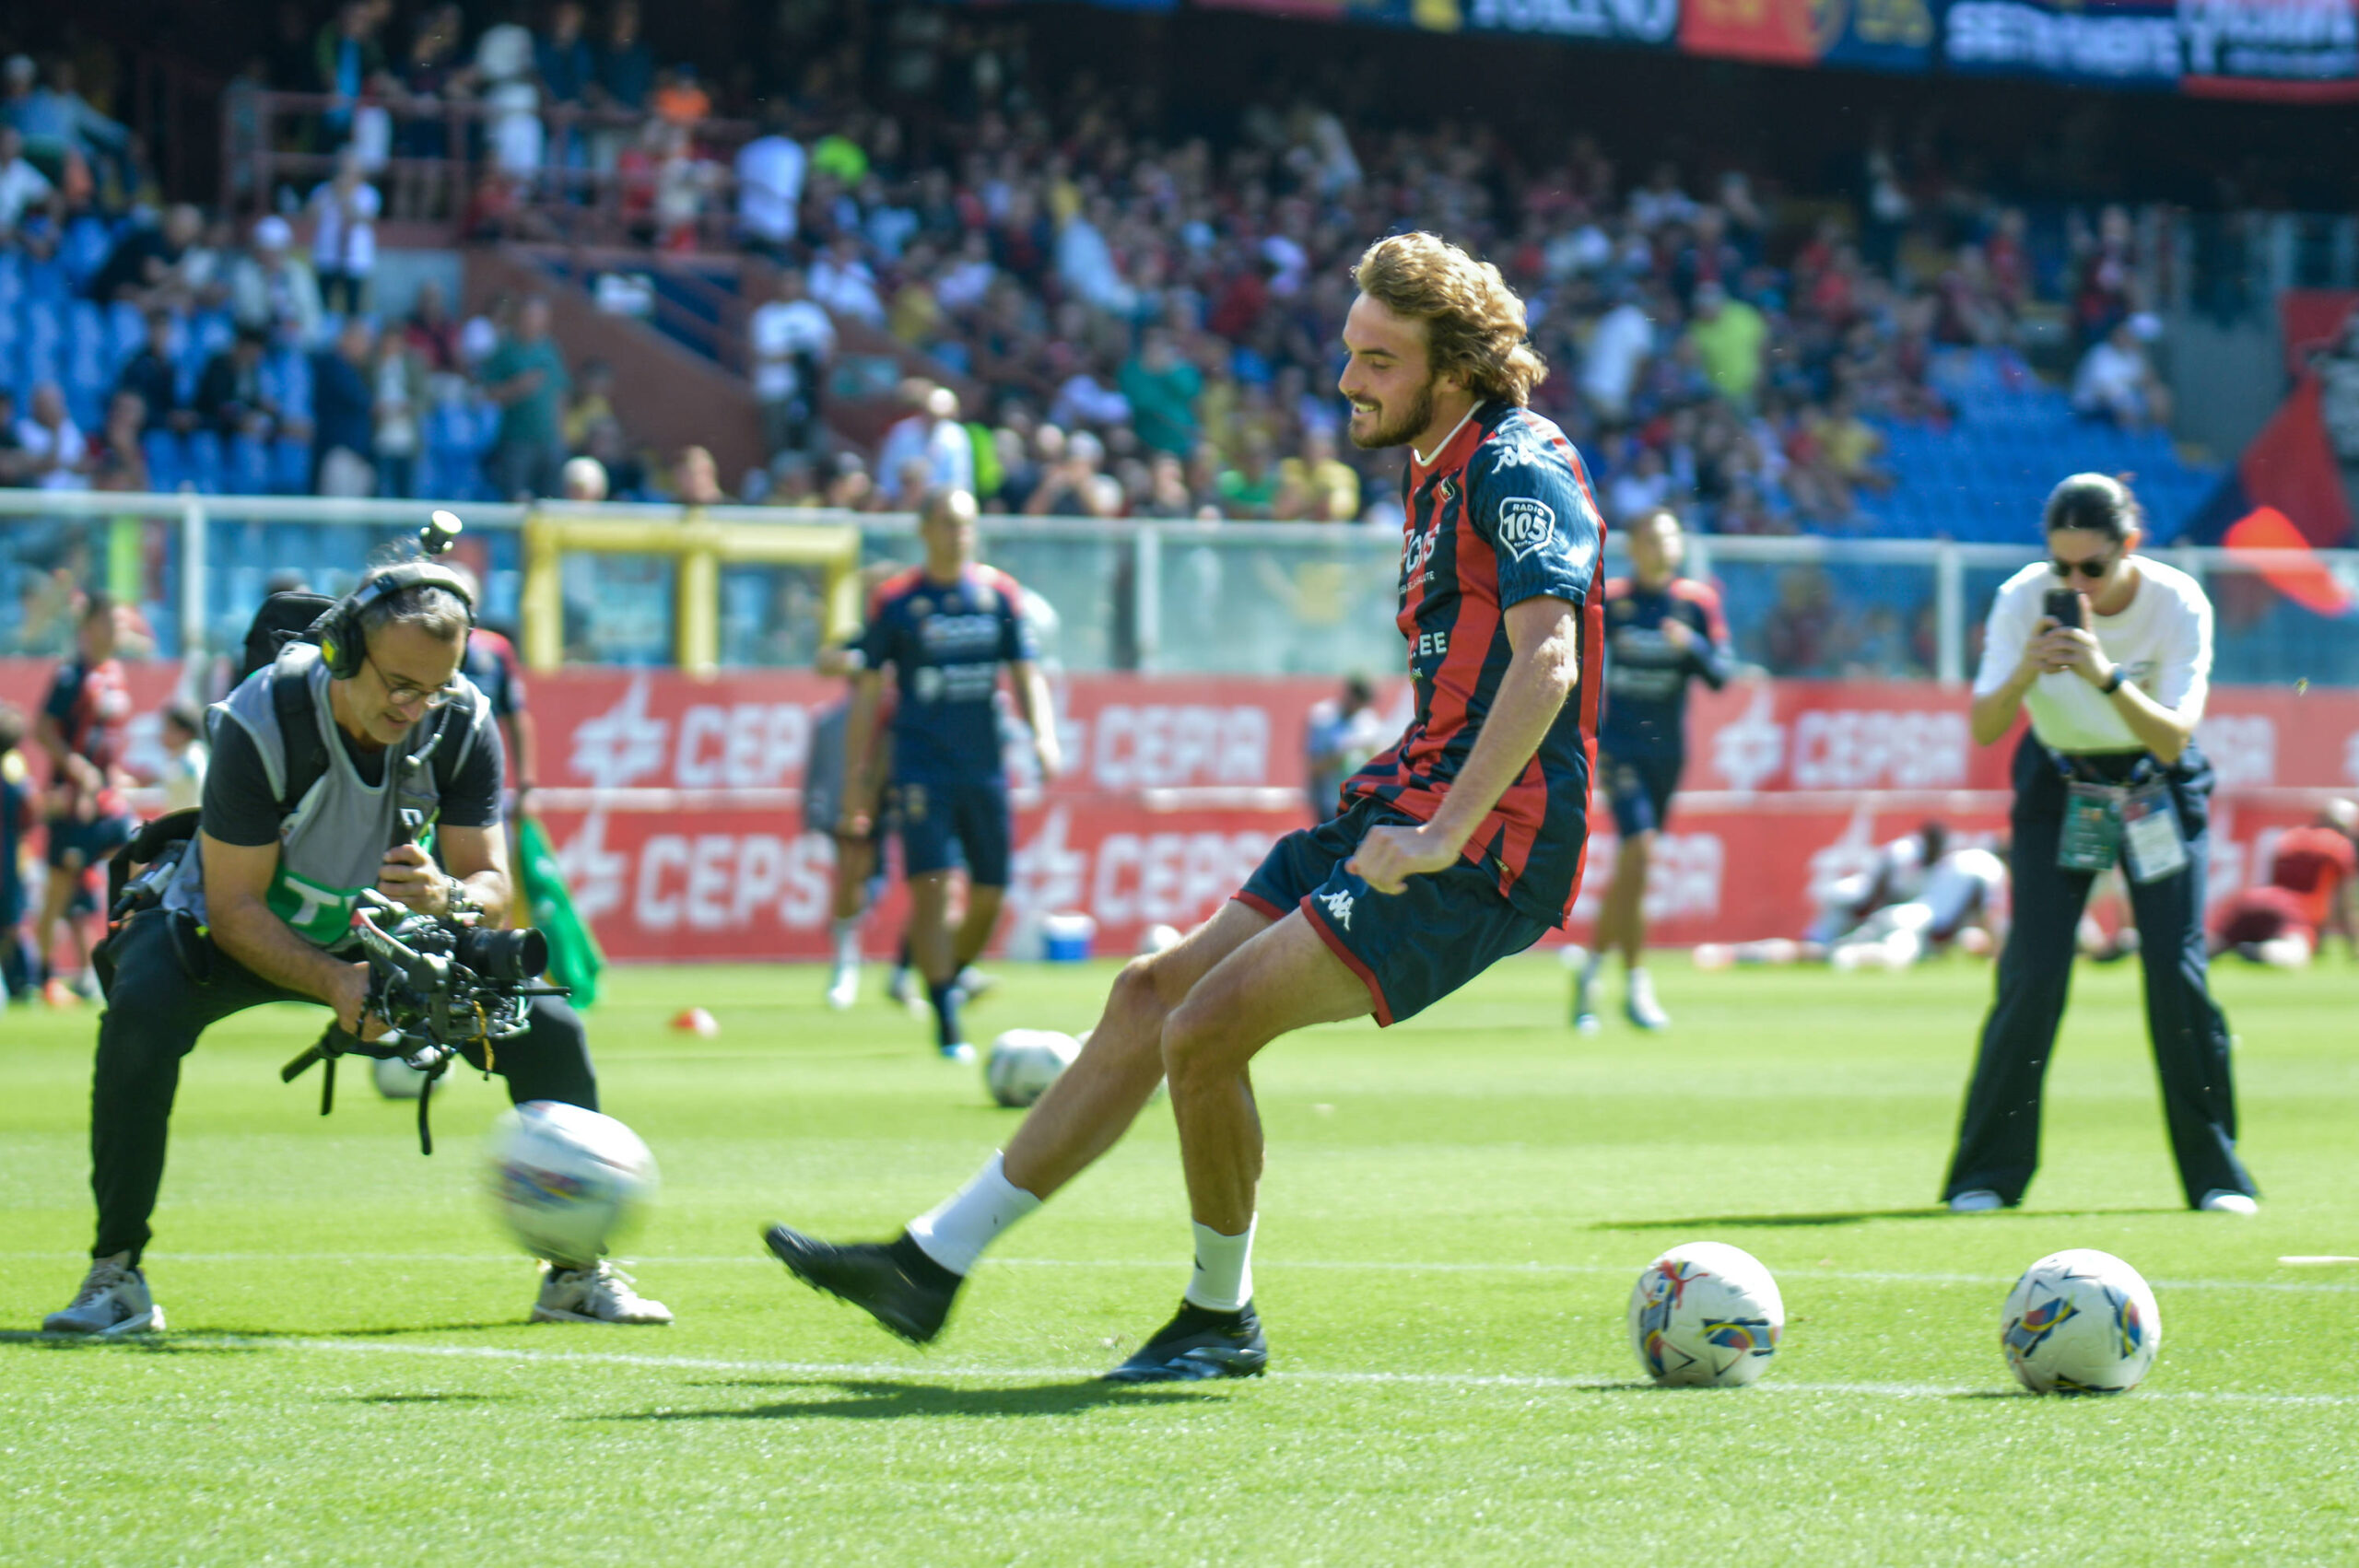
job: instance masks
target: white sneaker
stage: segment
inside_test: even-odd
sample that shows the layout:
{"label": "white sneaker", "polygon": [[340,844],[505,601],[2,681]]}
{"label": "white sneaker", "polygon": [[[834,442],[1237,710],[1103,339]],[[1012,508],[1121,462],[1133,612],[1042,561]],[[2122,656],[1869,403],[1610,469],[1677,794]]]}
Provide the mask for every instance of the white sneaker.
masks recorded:
{"label": "white sneaker", "polygon": [[833,969],[826,995],[827,1005],[833,1011],[847,1011],[856,1003],[858,992],[859,968],[856,964],[838,964]]}
{"label": "white sneaker", "polygon": [[1644,969],[1636,969],[1628,974],[1625,1012],[1629,1022],[1642,1029],[1651,1031],[1663,1029],[1671,1024],[1671,1018],[1656,1000],[1649,975]]}
{"label": "white sneaker", "polygon": [[1585,966],[1576,973],[1572,1010],[1572,1024],[1576,1031],[1584,1035],[1596,1035],[1602,1027],[1602,1021],[1596,1010],[1594,996],[1598,977]]}
{"label": "white sneaker", "polygon": [[163,1329],[166,1324],[163,1310],[154,1303],[142,1271],[129,1264],[127,1252],[95,1259],[76,1297],[66,1309],[49,1315],[43,1321],[43,1331],[109,1337]]}
{"label": "white sneaker", "polygon": [[995,988],[999,982],[997,977],[978,971],[970,965],[960,970],[953,982],[957,994],[957,1002],[961,1007],[978,1000]]}
{"label": "white sneaker", "polygon": [[1956,1194],[1949,1199],[1947,1207],[1954,1213],[1975,1213],[1995,1211],[2003,1209],[2004,1203],[2000,1195],[1989,1189],[1972,1189]]}
{"label": "white sneaker", "polygon": [[2201,1211],[2252,1216],[2258,1213],[2257,1200],[2249,1195],[2227,1189],[2213,1189],[2204,1196],[2198,1206]]}
{"label": "white sneaker", "polygon": [[590,1269],[564,1270],[545,1264],[541,1288],[531,1316],[533,1321],[546,1321],[667,1326],[674,1322],[672,1312],[661,1303],[643,1298],[636,1293],[631,1277],[604,1259]]}

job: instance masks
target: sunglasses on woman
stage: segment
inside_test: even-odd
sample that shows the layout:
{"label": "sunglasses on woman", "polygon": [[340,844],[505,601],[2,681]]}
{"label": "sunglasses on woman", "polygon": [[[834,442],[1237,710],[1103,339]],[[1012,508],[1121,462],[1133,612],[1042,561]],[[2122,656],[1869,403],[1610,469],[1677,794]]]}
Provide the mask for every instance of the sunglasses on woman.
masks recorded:
{"label": "sunglasses on woman", "polygon": [[2056,577],[2069,579],[2076,572],[2093,581],[2103,579],[2119,557],[2116,556],[2101,560],[2067,561],[2060,558],[2051,558],[2051,569]]}

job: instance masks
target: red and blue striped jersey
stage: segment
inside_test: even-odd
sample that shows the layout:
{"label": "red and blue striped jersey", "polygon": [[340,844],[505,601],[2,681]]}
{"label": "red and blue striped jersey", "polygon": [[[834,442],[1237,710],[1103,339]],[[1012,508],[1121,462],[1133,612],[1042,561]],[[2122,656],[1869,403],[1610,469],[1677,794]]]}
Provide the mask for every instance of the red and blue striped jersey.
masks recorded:
{"label": "red and blue striped jersey", "polygon": [[878,586],[869,602],[866,628],[857,643],[868,670],[894,669],[898,700],[892,718],[893,778],[901,782],[960,783],[1003,777],[996,697],[1002,666],[1035,661],[1039,657],[1036,634],[1023,608],[1022,591],[1012,578],[986,565],[968,567],[955,583],[934,582],[921,567],[909,568]]}
{"label": "red and blue striped jersey", "polygon": [[[1735,662],[1719,595],[1708,585],[1678,577],[1652,590],[1640,587],[1631,579],[1615,578],[1604,583],[1606,624],[1604,700],[1599,733],[1600,747],[1614,758],[1681,755],[1684,746],[1684,707],[1690,681],[1698,678],[1716,692],[1726,685]],[[1687,648],[1676,647],[1661,629],[1672,619],[1684,624],[1692,635]]]}
{"label": "red and blue striped jersey", "polygon": [[1492,401],[1479,405],[1428,464],[1413,459],[1404,481],[1406,511],[1397,624],[1407,642],[1415,701],[1414,719],[1401,740],[1344,782],[1344,797],[1374,797],[1423,822],[1433,817],[1472,751],[1513,658],[1503,612],[1538,596],[1564,599],[1579,610],[1579,682],[1534,755],[1465,845],[1464,857],[1495,875],[1500,893],[1523,912],[1558,926],[1568,920],[1581,873],[1597,712],[1602,598],[1592,591],[1604,530],[1581,459],[1556,426],[1527,409]]}

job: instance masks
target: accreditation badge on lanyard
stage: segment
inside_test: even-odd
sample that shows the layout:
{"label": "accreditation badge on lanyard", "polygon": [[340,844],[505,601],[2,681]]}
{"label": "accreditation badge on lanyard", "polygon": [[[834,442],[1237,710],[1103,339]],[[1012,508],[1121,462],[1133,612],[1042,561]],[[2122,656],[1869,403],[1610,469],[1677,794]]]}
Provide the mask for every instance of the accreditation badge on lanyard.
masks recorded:
{"label": "accreditation badge on lanyard", "polygon": [[2065,812],[2057,854],[2057,867],[2069,872],[2096,873],[2111,870],[2119,857],[2124,839],[2123,788],[2078,781],[2068,784]]}
{"label": "accreditation badge on lanyard", "polygon": [[2120,803],[2121,833],[2127,868],[2133,881],[2145,885],[2168,879],[2186,868],[2189,859],[2187,843],[2168,786],[2158,780],[2130,789]]}

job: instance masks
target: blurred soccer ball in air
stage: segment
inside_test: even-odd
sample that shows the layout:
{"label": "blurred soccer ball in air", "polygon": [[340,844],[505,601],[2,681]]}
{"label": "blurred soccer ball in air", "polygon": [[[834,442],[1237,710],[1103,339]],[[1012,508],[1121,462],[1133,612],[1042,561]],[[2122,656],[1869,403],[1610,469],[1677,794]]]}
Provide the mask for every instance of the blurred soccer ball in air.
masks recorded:
{"label": "blurred soccer ball in air", "polygon": [[1018,1029],[1004,1032],[992,1042],[984,1063],[985,1085],[995,1104],[1016,1109],[1033,1105],[1080,1053],[1082,1044],[1072,1036],[1050,1030]]}
{"label": "blurred soccer ball in air", "polygon": [[528,1252],[563,1269],[588,1267],[622,1240],[644,1214],[660,1189],[660,1174],[647,1145],[623,1123],[596,1112],[556,1102],[535,1101],[512,1107],[496,1119],[488,1138],[487,1188],[494,1211]]}

